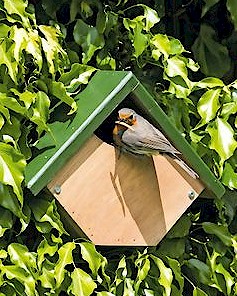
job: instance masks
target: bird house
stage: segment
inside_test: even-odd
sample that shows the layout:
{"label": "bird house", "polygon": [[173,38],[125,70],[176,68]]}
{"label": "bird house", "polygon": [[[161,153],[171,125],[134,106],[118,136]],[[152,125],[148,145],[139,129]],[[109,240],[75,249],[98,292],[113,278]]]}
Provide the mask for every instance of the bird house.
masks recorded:
{"label": "bird house", "polygon": [[[35,156],[27,166],[26,179],[29,188],[36,196],[45,186],[54,195],[66,217],[65,225],[74,223],[74,231],[82,232],[97,245],[122,245],[139,246],[156,245],[164,236],[197,197],[206,189],[219,197],[224,194],[224,189],[205,164],[190,146],[159,106],[157,102],[132,73],[123,71],[98,71],[93,77],[88,85],[76,98],[78,105],[78,112],[68,117],[66,111],[60,110],[56,119],[49,125],[54,137],[48,134],[41,138],[36,146],[37,152]],[[138,156],[118,151],[113,145],[112,132],[117,112],[122,107],[131,107],[162,131],[174,146],[180,151],[185,162],[197,172],[200,178],[194,179],[171,159],[159,155],[151,157],[145,156]]]}

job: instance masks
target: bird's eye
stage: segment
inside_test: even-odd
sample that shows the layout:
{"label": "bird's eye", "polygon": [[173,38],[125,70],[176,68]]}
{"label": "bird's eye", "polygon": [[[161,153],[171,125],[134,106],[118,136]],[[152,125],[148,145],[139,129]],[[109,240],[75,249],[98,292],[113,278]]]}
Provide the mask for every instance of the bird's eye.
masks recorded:
{"label": "bird's eye", "polygon": [[132,120],[133,118],[133,114],[132,114],[127,118],[130,119]]}

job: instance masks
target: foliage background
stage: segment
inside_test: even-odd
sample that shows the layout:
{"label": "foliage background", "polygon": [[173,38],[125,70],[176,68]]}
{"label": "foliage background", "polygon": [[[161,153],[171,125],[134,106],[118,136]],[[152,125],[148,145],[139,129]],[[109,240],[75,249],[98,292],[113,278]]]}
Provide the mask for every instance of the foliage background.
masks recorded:
{"label": "foliage background", "polygon": [[[170,1],[145,1],[45,0],[33,0],[29,3],[23,0],[1,0],[0,5],[0,186],[0,295],[97,295],[101,296],[124,295],[237,295],[236,227],[237,189],[236,156],[237,99],[236,92],[236,47],[237,9],[235,0],[220,1],[216,0]],[[132,70],[147,87],[180,131],[197,151],[213,172],[226,187],[226,195],[220,200],[197,200],[156,248],[97,248],[92,244],[81,239],[73,240],[64,229],[54,200],[44,192],[35,198],[26,190],[24,182],[24,170],[34,151],[34,146],[40,136],[46,132],[51,133],[47,123],[54,118],[55,107],[62,103],[69,106],[69,116],[76,111],[75,96],[88,82],[89,77],[97,69]]]}

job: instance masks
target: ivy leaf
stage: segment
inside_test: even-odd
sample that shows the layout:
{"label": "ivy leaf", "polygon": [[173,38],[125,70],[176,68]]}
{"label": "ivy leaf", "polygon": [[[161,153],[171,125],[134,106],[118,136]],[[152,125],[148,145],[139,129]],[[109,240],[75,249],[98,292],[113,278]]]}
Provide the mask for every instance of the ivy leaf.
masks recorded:
{"label": "ivy leaf", "polygon": [[46,257],[46,255],[52,256],[56,253],[58,249],[58,245],[57,244],[53,245],[50,245],[46,239],[44,238],[39,245],[37,249],[37,264],[39,269],[41,269],[44,261],[45,261]]}
{"label": "ivy leaf", "polygon": [[202,13],[201,17],[203,17],[210,9],[212,7],[220,1],[221,0],[204,0],[205,4],[202,9]]}
{"label": "ivy leaf", "polygon": [[51,94],[55,96],[57,98],[71,107],[71,111],[67,114],[69,115],[73,113],[77,110],[77,106],[75,101],[74,101],[72,97],[71,97],[67,94],[66,89],[63,83],[59,81],[58,82],[54,81],[49,85]]}
{"label": "ivy leaf", "polygon": [[22,268],[18,266],[14,265],[5,265],[7,266],[2,265],[1,268],[1,270],[6,276],[9,280],[14,280],[12,279],[19,281],[25,288],[25,294],[28,296],[34,296],[38,294],[35,294],[35,286],[36,282],[33,276],[27,272]]}
{"label": "ivy leaf", "polygon": [[73,35],[76,43],[80,45],[82,48],[83,52],[83,56],[82,60],[83,64],[87,64],[90,61],[96,50],[101,49],[104,45],[104,40],[103,35],[99,33],[96,27],[93,27],[88,25],[80,19],[76,22],[73,33]]}
{"label": "ivy leaf", "polygon": [[208,296],[208,294],[207,294],[202,290],[198,287],[194,287],[193,294],[193,296]]}
{"label": "ivy leaf", "polygon": [[227,4],[227,9],[229,10],[231,17],[232,20],[236,31],[237,29],[237,2],[234,0],[227,0],[226,6]]}
{"label": "ivy leaf", "polygon": [[201,121],[200,125],[205,125],[205,124],[210,122],[215,117],[220,106],[219,99],[221,89],[217,88],[219,89],[211,89],[205,92],[201,97],[198,102],[197,107],[198,112],[201,117]]}
{"label": "ivy leaf", "polygon": [[223,276],[225,280],[225,286],[227,291],[227,295],[231,296],[232,294],[232,287],[235,283],[235,280],[234,279],[230,274],[227,269],[225,269],[223,265],[220,263],[216,266],[215,271],[218,273],[222,275],[223,275]]}
{"label": "ivy leaf", "polygon": [[36,253],[29,252],[28,248],[25,246],[18,243],[13,243],[8,246],[8,253],[10,257],[11,262],[17,266],[21,267],[21,268],[30,273],[31,273],[31,269],[32,271],[34,267],[36,270]]}
{"label": "ivy leaf", "polygon": [[133,45],[135,50],[134,55],[137,58],[143,53],[146,48],[147,48],[148,38],[145,34],[142,33],[143,28],[143,24],[141,22],[137,22],[135,27],[133,31],[134,32],[133,41]]}
{"label": "ivy leaf", "polygon": [[17,63],[16,61],[12,61],[12,45],[7,51],[7,47],[8,47],[5,40],[0,43],[0,65],[5,64],[8,70],[9,75],[14,82],[16,83],[17,81]]}
{"label": "ivy leaf", "polygon": [[213,77],[209,77],[205,78],[195,84],[195,86],[197,86],[201,88],[211,88],[220,87],[224,87],[225,85],[221,79]]}
{"label": "ivy leaf", "polygon": [[28,4],[27,3],[27,2],[19,0],[15,0],[14,3],[10,0],[4,0],[4,6],[8,13],[8,14],[12,15],[16,14],[16,15],[20,16],[25,27],[31,27],[29,20],[29,18],[30,14],[26,13],[26,9]]}
{"label": "ivy leaf", "polygon": [[36,222],[36,226],[39,231],[45,233],[50,233],[53,228],[54,228],[58,230],[60,235],[65,234],[67,234],[60,219],[60,217],[57,211],[56,207],[55,200],[53,200],[50,202],[41,198],[36,198],[38,199],[33,199],[29,202],[30,206],[31,209],[34,215]]}
{"label": "ivy leaf", "polygon": [[19,201],[22,206],[23,204],[23,200],[21,184],[24,178],[24,172],[26,164],[26,162],[22,155],[17,151],[11,145],[3,143],[0,143],[0,182],[5,185],[9,185],[11,186]]}
{"label": "ivy leaf", "polygon": [[223,164],[225,160],[226,160],[232,156],[234,152],[237,147],[237,142],[234,138],[234,133],[233,129],[229,123],[225,120],[220,118],[217,118],[212,124],[208,125],[207,130],[211,137],[210,148],[215,150],[219,155],[221,159],[221,164]]}
{"label": "ivy leaf", "polygon": [[200,32],[198,37],[195,41],[192,47],[194,54],[195,58],[198,62],[201,70],[205,75],[210,76],[223,77],[224,74],[229,71],[231,63],[227,47],[215,41],[216,39],[216,32],[209,26],[205,24],[201,24]]}
{"label": "ivy leaf", "polygon": [[234,170],[234,169],[230,163],[226,162],[225,163],[223,171],[221,178],[222,183],[227,186],[231,189],[237,189],[237,174]]}
{"label": "ivy leaf", "polygon": [[60,69],[59,65],[61,64],[65,65],[68,63],[68,59],[67,55],[65,51],[61,46],[58,38],[60,35],[60,31],[55,28],[51,26],[40,25],[39,27],[40,31],[44,34],[45,38],[41,38],[42,47],[46,57],[49,69],[49,72],[55,77],[56,72]]}
{"label": "ivy leaf", "polygon": [[89,296],[93,293],[94,289],[98,286],[96,284],[90,276],[90,275],[86,273],[86,272],[79,268],[75,268],[71,275],[72,282],[68,289],[68,292],[71,293],[76,296],[81,295],[85,296]]}
{"label": "ivy leaf", "polygon": [[211,271],[208,265],[201,261],[197,259],[189,259],[187,262],[187,266],[189,269],[189,271],[195,279],[204,284],[209,286],[212,281],[211,278]]}
{"label": "ivy leaf", "polygon": [[31,117],[30,115],[30,120],[33,122],[37,125],[37,129],[39,136],[44,131],[48,132],[50,131],[48,125],[47,127],[47,123],[49,116],[49,111],[50,101],[48,97],[44,92],[40,91],[38,91],[35,97],[35,100],[30,111],[34,112],[33,113]]}
{"label": "ivy leaf", "polygon": [[82,84],[87,84],[89,79],[92,74],[96,69],[94,67],[81,64],[77,63],[73,63],[75,64],[72,64],[70,71],[62,74],[59,80],[61,82],[64,84],[68,92],[73,92]]}
{"label": "ivy leaf", "polygon": [[204,231],[210,234],[216,235],[226,246],[232,246],[232,237],[227,227],[228,226],[222,225],[218,225],[214,223],[208,222],[204,222],[203,221],[202,226],[204,230]]}
{"label": "ivy leaf", "polygon": [[75,248],[76,246],[74,242],[69,242],[65,244],[58,250],[58,254],[59,258],[55,265],[55,271],[54,275],[56,282],[56,288],[59,288],[63,281],[66,273],[65,267],[67,264],[71,264],[73,261],[72,252]]}
{"label": "ivy leaf", "polygon": [[148,32],[154,25],[160,21],[160,19],[156,11],[152,9],[146,5],[142,4],[138,4],[138,5],[143,7],[144,11],[145,22],[146,26],[145,24],[145,30]]}
{"label": "ivy leaf", "polygon": [[12,213],[8,210],[6,209],[2,209],[4,208],[0,207],[0,237],[2,237],[4,235],[5,231],[11,228],[12,228],[13,224],[13,220]]}
{"label": "ivy leaf", "polygon": [[171,293],[171,286],[173,279],[173,275],[171,269],[165,266],[165,265],[161,259],[153,255],[149,256],[151,257],[159,269],[160,273],[160,275],[158,279],[159,284],[164,287],[165,291],[165,295],[170,295]]}
{"label": "ivy leaf", "polygon": [[82,258],[88,263],[93,276],[96,277],[98,273],[99,268],[101,267],[102,263],[105,259],[101,254],[96,251],[95,246],[91,243],[87,242],[83,242],[79,244],[81,249]]}

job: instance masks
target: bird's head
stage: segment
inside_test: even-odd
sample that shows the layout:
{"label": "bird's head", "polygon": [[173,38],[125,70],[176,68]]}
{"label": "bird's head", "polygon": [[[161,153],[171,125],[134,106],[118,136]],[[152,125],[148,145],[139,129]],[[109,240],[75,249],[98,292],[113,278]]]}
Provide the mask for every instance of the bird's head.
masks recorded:
{"label": "bird's head", "polygon": [[123,108],[119,110],[118,115],[118,121],[117,119],[116,123],[124,126],[132,130],[133,130],[132,126],[136,123],[136,112],[134,110],[127,108]]}

